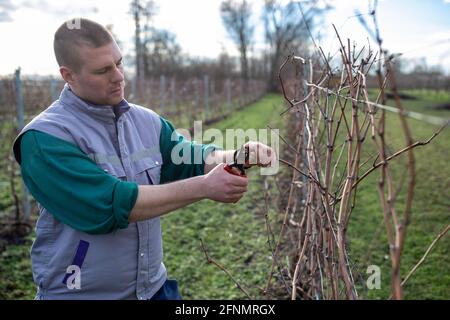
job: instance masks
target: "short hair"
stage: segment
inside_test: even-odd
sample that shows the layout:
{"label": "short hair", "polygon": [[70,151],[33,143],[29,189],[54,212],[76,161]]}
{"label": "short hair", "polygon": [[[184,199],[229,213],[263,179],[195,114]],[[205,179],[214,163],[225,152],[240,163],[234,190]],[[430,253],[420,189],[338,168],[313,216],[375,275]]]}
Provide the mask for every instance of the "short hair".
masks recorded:
{"label": "short hair", "polygon": [[115,41],[110,32],[103,26],[93,21],[83,18],[77,18],[66,21],[59,27],[54,36],[54,50],[57,62],[59,66],[67,66],[71,68],[76,72],[80,70],[82,62],[79,57],[78,49],[83,45],[97,48],[108,44]]}

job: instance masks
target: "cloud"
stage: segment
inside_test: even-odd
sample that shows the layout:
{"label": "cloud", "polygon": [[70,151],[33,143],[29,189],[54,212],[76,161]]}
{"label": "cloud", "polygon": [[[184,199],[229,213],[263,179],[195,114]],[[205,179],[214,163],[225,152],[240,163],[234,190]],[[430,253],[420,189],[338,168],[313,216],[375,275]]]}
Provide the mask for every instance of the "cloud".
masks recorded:
{"label": "cloud", "polygon": [[48,0],[26,0],[22,2],[22,6],[37,10],[42,11],[55,16],[62,17],[70,15],[82,15],[92,13],[98,12],[98,8],[92,5],[78,3],[74,3],[71,1],[60,1],[56,3],[54,1],[51,5]]}
{"label": "cloud", "polygon": [[20,8],[23,8],[40,11],[50,15],[62,18],[77,16],[81,16],[98,12],[98,8],[96,6],[88,4],[73,3],[72,1],[62,1],[50,3],[48,0],[31,0],[15,1],[14,5],[11,0],[0,0],[0,22],[9,22],[13,21],[12,13]]}
{"label": "cloud", "polygon": [[12,4],[10,0],[0,0],[0,9],[9,10],[15,10],[17,8],[16,5]]}
{"label": "cloud", "polygon": [[2,11],[0,11],[0,23],[3,22],[11,22],[12,20],[12,19],[8,12]]}
{"label": "cloud", "polygon": [[3,22],[8,22],[12,21],[11,13],[17,9],[17,6],[13,4],[10,0],[0,0],[0,23]]}

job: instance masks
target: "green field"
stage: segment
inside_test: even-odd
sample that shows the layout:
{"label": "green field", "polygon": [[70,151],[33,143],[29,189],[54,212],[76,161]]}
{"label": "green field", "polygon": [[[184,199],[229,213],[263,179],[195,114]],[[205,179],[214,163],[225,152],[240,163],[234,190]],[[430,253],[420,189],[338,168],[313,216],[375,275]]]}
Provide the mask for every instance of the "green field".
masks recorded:
{"label": "green field", "polygon": [[[408,227],[401,268],[403,278],[421,258],[433,240],[450,222],[450,128],[448,127],[428,145],[417,147],[414,152],[416,165],[416,184],[410,223]],[[381,290],[362,291],[368,298],[379,299],[387,298],[390,293],[390,264],[385,225],[382,221],[382,212],[378,192],[375,187],[379,177],[378,171],[361,183],[358,188],[357,205],[352,215],[348,236],[350,240],[350,253],[363,276],[368,277],[365,273],[368,264],[381,266],[382,276]],[[450,238],[448,234],[437,243],[437,244],[425,262],[416,272],[404,287],[405,299],[450,299],[450,277],[449,266]],[[450,94],[446,92],[431,92],[423,90],[406,91],[406,93],[416,96],[418,100],[404,100],[403,104],[409,110],[444,118],[450,119],[450,111],[436,110],[433,106],[444,103],[450,103]],[[406,170],[407,158],[405,154],[394,160],[392,167],[395,189],[403,179],[403,186],[398,195],[396,207],[398,214],[402,216],[406,191],[406,179],[400,178],[407,174]],[[387,123],[387,141],[393,152],[402,149],[405,145],[404,135],[397,115],[390,114]],[[414,141],[426,141],[439,127],[413,119],[408,119]],[[394,106],[394,101],[388,100],[387,104]],[[368,149],[366,156],[376,149]]]}
{"label": "green field", "polygon": [[[271,254],[267,244],[267,235],[264,217],[264,204],[263,179],[254,169],[250,174],[250,190],[241,201],[234,205],[203,201],[162,217],[165,259],[170,278],[176,278],[180,284],[182,296],[186,299],[240,299],[245,297],[224,272],[206,261],[199,239],[203,239],[211,257],[221,264],[256,298],[262,298],[259,288],[264,287],[271,264]],[[416,149],[417,182],[411,223],[408,228],[407,239],[402,261],[402,276],[406,273],[421,257],[435,236],[449,223],[450,213],[450,168],[449,164],[450,134],[448,128],[429,145]],[[382,290],[360,290],[360,296],[375,299],[386,299],[389,295],[389,273],[390,261],[385,257],[388,253],[377,190],[374,184],[379,175],[375,174],[362,183],[358,189],[358,205],[353,214],[348,233],[351,260],[363,279],[367,265],[376,264],[382,268]],[[450,299],[450,274],[448,268],[450,264],[449,251],[450,240],[448,236],[440,241],[422,266],[405,286],[405,299]],[[26,245],[10,245],[0,256],[0,299],[31,299],[34,295],[34,287],[31,277],[31,267],[28,254],[33,235],[29,235]],[[283,107],[281,97],[277,95],[268,95],[263,99],[213,126],[222,130],[229,128],[265,128],[268,123],[274,128],[283,128],[284,121],[278,116]],[[449,95],[433,95],[422,92],[414,92],[420,100],[404,101],[410,109],[435,115],[450,118],[450,112],[430,110],[427,106],[450,101]],[[436,127],[414,120],[410,120],[415,139],[423,140],[431,136]],[[402,145],[403,139],[397,118],[390,115],[388,136],[393,145]],[[270,213],[272,223],[278,218],[273,209]],[[398,174],[403,172],[401,167],[405,160],[399,159]],[[374,248],[371,257],[366,257],[370,248]],[[381,231],[378,237],[374,237],[381,224]],[[399,203],[403,199],[400,192]]]}

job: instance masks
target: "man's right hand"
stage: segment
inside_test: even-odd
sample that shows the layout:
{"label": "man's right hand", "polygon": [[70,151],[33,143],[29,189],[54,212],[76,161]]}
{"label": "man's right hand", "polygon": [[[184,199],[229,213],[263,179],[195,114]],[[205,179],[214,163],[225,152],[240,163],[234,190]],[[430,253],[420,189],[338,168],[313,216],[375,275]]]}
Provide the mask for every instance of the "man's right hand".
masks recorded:
{"label": "man's right hand", "polygon": [[221,163],[204,176],[205,190],[206,194],[206,198],[217,201],[221,202],[230,203],[235,203],[239,201],[243,196],[247,190],[248,178],[231,174],[224,169],[226,164]]}
{"label": "man's right hand", "polygon": [[248,178],[234,175],[224,170],[225,163],[221,163],[213,168],[207,174],[165,184],[151,185],[138,185],[138,196],[135,204],[129,216],[129,222],[141,221],[157,217],[203,199],[209,199],[221,202],[230,203],[235,203],[240,200],[247,190]]}

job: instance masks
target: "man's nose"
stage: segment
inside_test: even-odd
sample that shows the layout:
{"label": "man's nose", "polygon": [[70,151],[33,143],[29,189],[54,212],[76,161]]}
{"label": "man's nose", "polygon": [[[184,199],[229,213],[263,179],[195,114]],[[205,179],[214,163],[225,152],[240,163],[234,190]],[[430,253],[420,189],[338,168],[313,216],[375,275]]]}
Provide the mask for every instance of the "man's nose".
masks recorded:
{"label": "man's nose", "polygon": [[115,66],[113,75],[112,82],[117,83],[115,82],[120,82],[124,81],[124,76],[123,69],[120,67]]}

